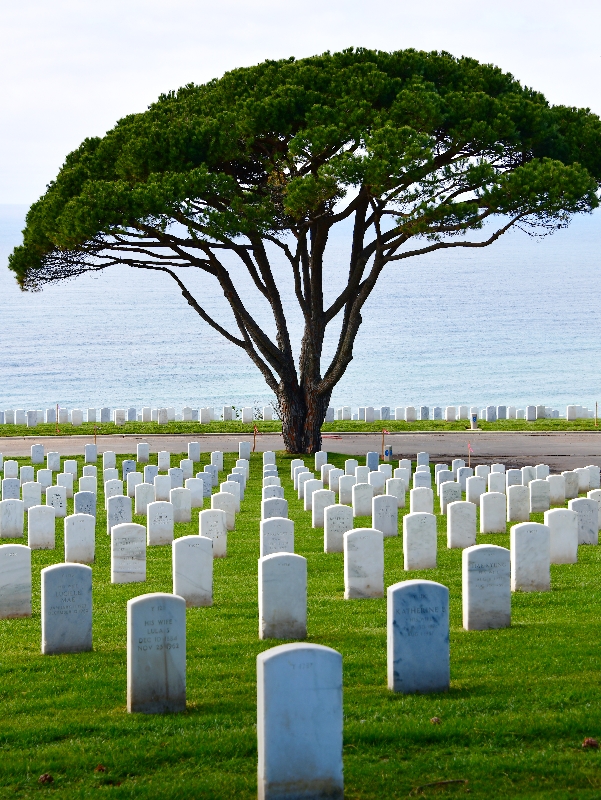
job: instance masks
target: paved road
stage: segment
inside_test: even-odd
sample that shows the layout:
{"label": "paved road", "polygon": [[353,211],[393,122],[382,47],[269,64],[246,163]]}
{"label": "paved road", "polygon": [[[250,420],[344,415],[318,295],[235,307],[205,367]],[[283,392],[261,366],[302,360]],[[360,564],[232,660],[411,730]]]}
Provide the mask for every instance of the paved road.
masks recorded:
{"label": "paved road", "polygon": [[[473,448],[472,460],[476,463],[490,463],[495,461],[517,467],[527,464],[546,463],[555,471],[593,464],[601,465],[601,435],[593,432],[551,432],[497,433],[472,431],[432,433],[428,432],[390,434],[385,440],[392,445],[395,458],[412,457],[420,450],[428,451],[433,461],[447,462],[456,457],[468,458],[468,440]],[[201,441],[203,451],[218,450],[233,452],[241,439],[252,440],[250,436],[216,434],[194,435],[172,434],[144,436],[128,435],[98,436],[98,451],[112,450],[121,454],[134,453],[138,442],[144,441],[150,443],[151,451],[168,450],[173,453],[186,452],[188,441]],[[55,450],[64,455],[83,454],[84,444],[93,440],[88,436],[65,437],[12,437],[0,438],[0,451],[5,457],[28,455],[33,442],[44,444],[46,451]],[[324,450],[352,455],[363,455],[369,450],[381,451],[381,434],[374,433],[362,434],[350,433],[337,436],[325,434],[323,444]],[[257,437],[257,451],[276,450],[284,448],[280,434],[264,434]]]}

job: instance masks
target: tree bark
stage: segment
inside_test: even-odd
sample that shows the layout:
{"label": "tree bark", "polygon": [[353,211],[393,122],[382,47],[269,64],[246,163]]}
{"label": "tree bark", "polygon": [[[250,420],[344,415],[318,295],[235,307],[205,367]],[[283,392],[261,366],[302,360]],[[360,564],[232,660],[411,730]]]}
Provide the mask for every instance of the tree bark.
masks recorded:
{"label": "tree bark", "polygon": [[277,397],[282,426],[282,434],[287,452],[297,454],[313,454],[321,450],[322,439],[321,434],[321,427],[324,422],[331,395],[330,391],[326,394],[318,394],[314,386],[288,386],[280,386]]}

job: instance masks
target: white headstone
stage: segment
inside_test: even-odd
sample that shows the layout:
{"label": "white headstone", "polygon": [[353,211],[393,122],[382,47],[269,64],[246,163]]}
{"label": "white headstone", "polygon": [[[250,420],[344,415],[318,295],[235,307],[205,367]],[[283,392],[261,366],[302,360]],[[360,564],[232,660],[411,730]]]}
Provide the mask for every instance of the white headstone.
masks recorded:
{"label": "white headstone", "polygon": [[107,534],[110,535],[112,527],[125,523],[132,523],[132,502],[131,498],[122,495],[109,498],[107,502]]}
{"label": "white headstone", "polygon": [[30,507],[41,504],[42,494],[42,487],[40,483],[34,481],[23,484],[22,489],[22,499],[25,511],[27,511]]}
{"label": "white headstone", "polygon": [[490,467],[487,465],[479,465],[475,467],[474,477],[478,477],[483,478],[487,480],[490,473]]}
{"label": "white headstone", "polygon": [[591,490],[598,489],[601,487],[601,468],[597,465],[590,465],[586,468],[589,470],[589,485]]}
{"label": "white headstone", "polygon": [[384,558],[383,535],[381,531],[368,528],[358,528],[347,532],[343,536],[345,599],[357,599],[384,596]]}
{"label": "white headstone", "polygon": [[314,461],[315,465],[315,471],[318,472],[323,464],[326,464],[328,460],[328,456],[327,452],[323,451],[319,451],[315,453]]}
{"label": "white headstone", "polygon": [[31,550],[28,546],[16,544],[0,545],[0,619],[8,619],[26,617],[30,617],[32,612],[31,604],[32,590]]}
{"label": "white headstone", "polygon": [[356,483],[355,477],[351,475],[344,475],[339,478],[339,502],[342,504],[352,504],[352,491]]}
{"label": "white headstone", "polygon": [[170,453],[167,451],[159,451],[157,459],[158,468],[159,472],[167,472],[170,467]]}
{"label": "white headstone", "polygon": [[159,592],[139,596],[128,601],[127,606],[127,710],[131,713],[173,713],[185,711],[186,705],[186,602],[183,597]]}
{"label": "white headstone", "polygon": [[335,504],[336,500],[335,493],[331,490],[323,489],[319,489],[313,492],[312,499],[312,527],[317,528],[324,528],[324,509],[329,506]]}
{"label": "white headstone", "polygon": [[345,462],[345,474],[348,476],[355,476],[355,471],[359,464],[356,459],[347,459]]}
{"label": "white headstone", "polygon": [[150,453],[150,447],[148,443],[141,442],[137,444],[136,455],[136,460],[140,463],[148,464]]}
{"label": "white headstone", "polygon": [[142,472],[132,471],[127,473],[126,480],[126,492],[129,497],[134,498],[135,496],[135,487],[143,482],[144,477]]}
{"label": "white headstone", "polygon": [[458,467],[457,472],[457,481],[460,485],[462,493],[466,491],[466,482],[468,478],[473,477],[473,469],[469,467],[464,466],[462,467]]}
{"label": "white headstone", "polygon": [[491,472],[488,477],[488,492],[500,492],[505,493],[506,489],[506,480],[505,473],[499,471],[497,472]]}
{"label": "white headstone", "polygon": [[446,514],[450,503],[460,501],[462,500],[462,493],[459,483],[446,481],[440,485],[440,508],[441,514]]}
{"label": "white headstone", "polygon": [[241,441],[239,444],[239,458],[242,459],[250,460],[251,448],[251,442]]}
{"label": "white headstone", "polygon": [[435,582],[424,580],[408,580],[389,586],[387,592],[387,658],[388,688],[392,691],[404,693],[427,693],[447,691],[450,683],[449,614],[449,591],[447,587]]}
{"label": "white headstone", "polygon": [[71,562],[87,564],[93,563],[95,559],[95,517],[86,513],[77,513],[66,517],[64,523],[64,536],[65,562]]}
{"label": "white headstone", "polygon": [[92,569],[84,564],[57,564],[41,569],[41,596],[42,654],[53,655],[57,654],[86,652],[92,650]]}
{"label": "white headstone", "polygon": [[259,559],[259,639],[271,638],[284,639],[306,638],[307,633],[307,562],[304,557],[290,553],[273,553]]}
{"label": "white headstone", "polygon": [[429,469],[426,471],[415,472],[413,476],[413,488],[431,488],[432,483],[431,476]]}
{"label": "white headstone", "polygon": [[103,470],[103,483],[105,484],[112,480],[120,481],[119,473],[116,468],[108,468]]}
{"label": "white headstone", "polygon": [[447,507],[447,548],[470,548],[476,544],[476,508],[475,504],[464,501],[451,502]]}
{"label": "white headstone", "polygon": [[225,511],[218,509],[208,509],[199,512],[199,532],[200,536],[210,538],[213,543],[213,558],[226,557],[227,553],[227,519]]}
{"label": "white headstone", "polygon": [[587,467],[573,469],[578,477],[578,492],[586,492],[590,490],[590,473]]}
{"label": "white headstone", "polygon": [[146,530],[144,526],[129,522],[116,525],[111,531],[111,583],[121,583],[142,582],[146,581]]}
{"label": "white headstone", "polygon": [[353,529],[353,515],[352,510],[349,506],[340,504],[334,504],[325,508],[324,515],[324,552],[328,553],[339,552],[343,552],[343,535],[347,532]]}
{"label": "white headstone", "polygon": [[507,488],[507,521],[512,522],[528,522],[530,513],[530,502],[529,487],[521,485],[512,485]]}
{"label": "white headstone", "polygon": [[564,488],[565,500],[573,499],[578,497],[579,487],[579,479],[577,473],[574,471],[565,471],[561,473],[564,478]]}
{"label": "white headstone", "polygon": [[34,471],[34,467],[29,465],[24,465],[20,467],[19,473],[19,477],[21,485],[22,485],[28,482],[33,482],[35,479]]}
{"label": "white headstone", "polygon": [[4,478],[2,481],[2,498],[5,500],[19,500],[21,491],[19,478]]}
{"label": "white headstone", "polygon": [[398,506],[396,497],[388,495],[381,495],[373,498],[372,505],[372,528],[382,531],[384,537],[398,536]]}
{"label": "white headstone", "polygon": [[368,482],[372,487],[374,496],[381,495],[385,493],[386,476],[383,472],[379,471],[371,471],[368,477]]}
{"label": "white headstone", "polygon": [[262,500],[272,499],[273,498],[284,499],[284,491],[282,487],[274,486],[270,486],[262,488]]}
{"label": "white headstone", "polygon": [[410,490],[410,513],[424,512],[426,513],[433,514],[433,490],[426,487],[420,487]]}
{"label": "white headstone", "polygon": [[172,551],[173,594],[184,598],[187,607],[211,606],[213,602],[213,543],[210,538],[196,535],[190,535],[178,538],[173,542]]}
{"label": "white headstone", "polygon": [[521,468],[522,478],[522,485],[528,486],[531,481],[536,479],[536,472],[535,467],[531,466],[525,466]]}
{"label": "white headstone", "polygon": [[311,511],[313,507],[312,501],[313,493],[324,488],[321,480],[315,479],[310,479],[304,483],[304,511]]}
{"label": "white headstone", "polygon": [[35,444],[31,446],[31,464],[44,464],[44,445],[40,444]]}
{"label": "white headstone", "polygon": [[373,489],[371,485],[367,483],[357,483],[352,488],[352,505],[354,517],[365,516],[371,515],[373,495]]}
{"label": "white headstone", "polygon": [[315,480],[314,474],[310,472],[302,472],[298,474],[297,483],[297,499],[304,499],[304,486],[307,481],[311,480]]}
{"label": "white headstone", "polygon": [[[90,492],[97,495],[97,478],[93,476],[84,476],[78,480],[79,493],[83,492],[86,493]],[[39,472],[38,475],[39,478]]]}
{"label": "white headstone", "polygon": [[69,500],[73,498],[73,474],[66,472],[57,475],[57,485],[66,487],[66,496]]}
{"label": "white headstone", "polygon": [[4,479],[17,479],[19,476],[19,466],[17,461],[13,460],[5,460],[3,467],[4,475]]}
{"label": "white headstone", "polygon": [[204,482],[198,478],[188,478],[185,482],[185,488],[191,492],[191,508],[203,508],[204,504]]}
{"label": "white headstone", "polygon": [[54,472],[60,472],[60,454],[57,452],[49,452],[46,456],[46,464],[47,468]]}
{"label": "white headstone", "polygon": [[337,652],[321,645],[294,643],[272,648],[259,654],[257,658],[257,729],[258,751],[258,797],[262,800],[283,800],[291,797],[326,800],[343,800],[343,770],[342,755],[343,733],[342,678],[342,656]]}
{"label": "white headstone", "polygon": [[135,488],[135,514],[143,516],[147,514],[147,507],[149,503],[155,502],[155,488],[153,484],[147,483],[140,483]]}
{"label": "white headstone", "polygon": [[386,479],[386,494],[395,497],[397,501],[397,508],[405,508],[405,497],[407,484],[403,478],[396,477]]}
{"label": "white headstone", "polygon": [[578,545],[589,544],[598,545],[599,519],[599,507],[595,500],[588,498],[578,498],[568,501],[568,509],[575,511],[578,515]]}
{"label": "white headstone", "polygon": [[51,486],[46,491],[46,505],[54,507],[56,517],[60,517],[61,518],[66,516],[67,504],[66,489],[62,486]]}
{"label": "white headstone", "polygon": [[462,551],[462,585],[463,627],[467,630],[482,630],[509,627],[511,620],[510,550],[495,545],[486,544],[471,546]]}
{"label": "white headstone", "polygon": [[[56,515],[53,506],[42,506],[41,505],[30,508],[27,517],[27,543],[32,550],[54,550],[55,536],[54,532]],[[21,533],[16,535],[22,536],[23,529],[21,527]]]}
{"label": "white headstone", "polygon": [[187,523],[191,521],[191,503],[192,499],[191,492],[188,488],[179,487],[171,490],[170,495],[170,502],[173,508],[173,521],[176,523]]}
{"label": "white headstone", "polygon": [[597,489],[587,492],[587,498],[593,500],[598,503],[599,507],[599,530],[601,531],[601,489]]}
{"label": "white headstone", "polygon": [[432,513],[414,512],[404,516],[403,521],[403,542],[404,570],[436,569],[437,561],[436,517]]}
{"label": "white headstone", "polygon": [[510,534],[511,566],[511,591],[550,591],[550,531],[548,527],[539,523],[525,522],[511,527]]}
{"label": "white headstone", "polygon": [[157,475],[154,479],[154,488],[155,500],[159,501],[169,501],[169,493],[172,487],[171,475]]}
{"label": "white headstone", "polygon": [[550,509],[550,486],[546,479],[535,479],[529,483],[530,503],[530,513],[541,513]]}
{"label": "white headstone", "polygon": [[294,522],[289,519],[281,517],[273,517],[260,522],[260,558],[274,553],[294,553]]}
{"label": "white headstone", "polygon": [[81,514],[90,515],[94,517],[96,516],[96,501],[97,497],[95,492],[79,491],[74,496],[74,514]]}
{"label": "white headstone", "polygon": [[572,510],[563,508],[546,511],[544,515],[544,523],[550,530],[550,564],[556,564],[577,563],[578,557],[578,513]]}
{"label": "white headstone", "polygon": [[116,456],[115,452],[111,451],[105,451],[103,454],[103,469],[112,469],[116,468]]}
{"label": "white headstone", "polygon": [[508,469],[505,475],[505,486],[507,489],[511,486],[522,486],[522,469]]}
{"label": "white headstone", "polygon": [[53,479],[53,474],[51,470],[45,469],[39,469],[37,472],[36,479],[38,483],[42,486],[42,490],[45,497],[45,492],[48,487],[52,485]]}
{"label": "white headstone", "polygon": [[[276,459],[275,452],[271,451],[265,451],[263,454],[263,465],[276,465]],[[244,457],[241,454],[240,457]],[[327,462],[327,457],[326,460]]]}
{"label": "white headstone", "polygon": [[370,470],[368,466],[358,466],[355,471],[355,476],[357,484],[364,483],[368,483],[368,479],[370,474]]}
{"label": "white headstone", "polygon": [[123,483],[119,478],[106,481],[104,486],[105,506],[105,510],[109,499],[116,496],[123,496]]}
{"label": "white headstone", "polygon": [[466,479],[466,501],[479,505],[480,501],[480,497],[486,490],[486,486],[487,478],[477,475]]}
{"label": "white headstone", "polygon": [[480,497],[480,533],[506,533],[506,518],[507,510],[506,495],[501,492],[485,492]]}
{"label": "white headstone", "polygon": [[171,545],[174,537],[174,507],[171,502],[159,501],[148,503],[147,510],[147,546],[162,545]]}
{"label": "white headstone", "polygon": [[288,504],[287,500],[279,498],[270,498],[261,502],[261,519],[263,520],[275,517],[288,517]]}
{"label": "white headstone", "polygon": [[212,451],[211,454],[211,464],[217,467],[218,470],[221,471],[223,470],[223,452],[219,451]]}
{"label": "white headstone", "polygon": [[158,473],[158,465],[145,465],[143,472],[144,476],[144,482],[147,483],[154,484],[154,480]]}

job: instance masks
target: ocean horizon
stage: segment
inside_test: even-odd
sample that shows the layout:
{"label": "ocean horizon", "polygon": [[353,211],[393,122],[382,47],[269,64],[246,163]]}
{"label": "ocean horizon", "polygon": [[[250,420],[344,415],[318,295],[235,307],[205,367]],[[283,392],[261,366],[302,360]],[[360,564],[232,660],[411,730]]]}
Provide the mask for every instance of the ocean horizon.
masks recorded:
{"label": "ocean horizon", "polygon": [[[568,228],[538,240],[518,230],[505,234],[495,245],[481,249],[441,251],[389,265],[366,306],[352,362],[332,395],[331,406],[382,406],[513,405],[544,404],[565,413],[566,404],[594,405],[601,398],[600,351],[601,212],[576,218]],[[8,255],[20,241],[27,206],[0,206],[0,315],[2,346],[0,365],[0,409],[64,407],[203,407],[269,405],[275,400],[260,374],[243,352],[216,333],[191,309],[170,277],[119,266],[45,288],[41,293],[21,293],[7,265]],[[183,270],[181,276],[204,308],[235,333],[233,319],[217,287],[193,271]],[[348,229],[333,234],[327,252],[326,300],[332,300],[348,266]],[[302,324],[287,267],[280,259],[275,276],[288,312],[293,343],[300,344]],[[268,332],[274,331],[268,308],[240,267],[231,266],[246,303]],[[326,341],[324,366],[335,349],[340,323]]]}

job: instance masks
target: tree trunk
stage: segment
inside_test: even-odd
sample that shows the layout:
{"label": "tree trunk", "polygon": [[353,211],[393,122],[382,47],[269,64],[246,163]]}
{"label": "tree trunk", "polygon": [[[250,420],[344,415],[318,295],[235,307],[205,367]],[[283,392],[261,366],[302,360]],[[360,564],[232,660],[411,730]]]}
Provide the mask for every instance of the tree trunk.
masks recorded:
{"label": "tree trunk", "polygon": [[318,395],[312,387],[294,387],[284,386],[278,393],[278,402],[282,425],[282,432],[287,452],[297,454],[313,454],[321,449],[321,427],[324,422],[331,394]]}

